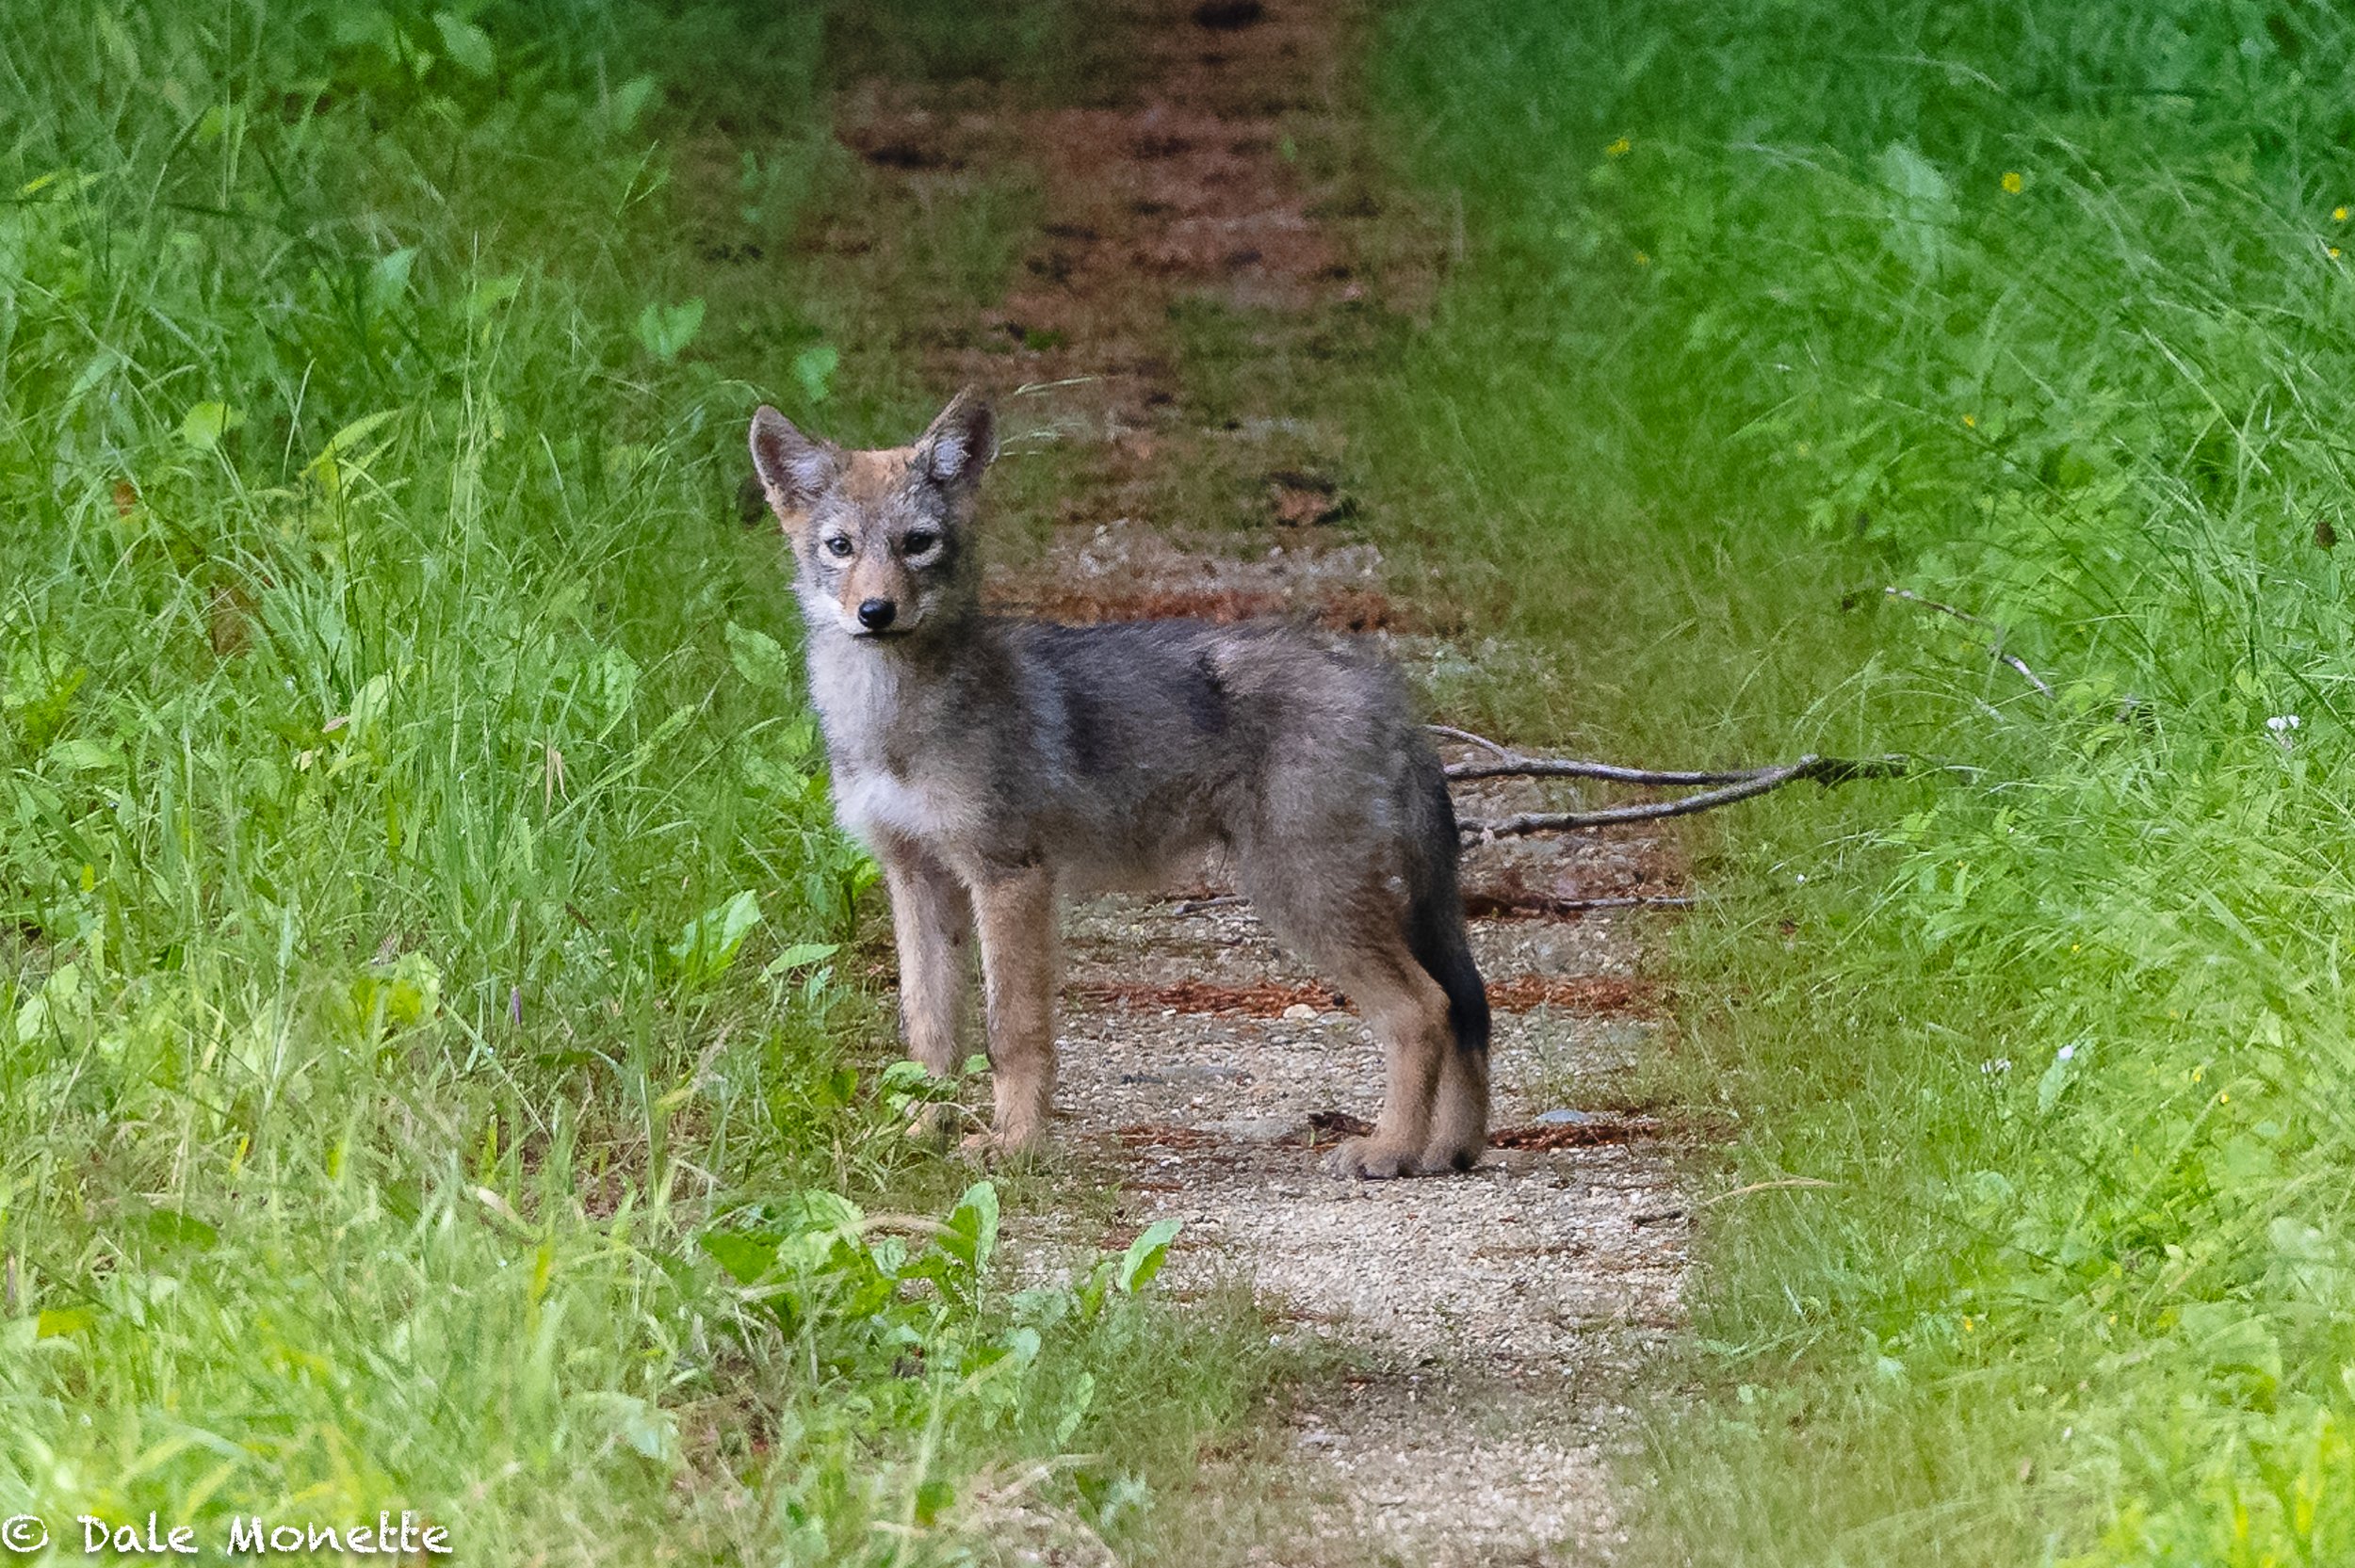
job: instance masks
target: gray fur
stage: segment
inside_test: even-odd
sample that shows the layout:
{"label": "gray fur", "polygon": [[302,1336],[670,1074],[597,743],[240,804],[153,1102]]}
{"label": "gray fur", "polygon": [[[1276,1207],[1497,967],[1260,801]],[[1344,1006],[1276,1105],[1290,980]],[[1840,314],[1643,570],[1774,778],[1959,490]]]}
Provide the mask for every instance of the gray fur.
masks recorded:
{"label": "gray fur", "polygon": [[[1438,762],[1394,669],[1367,647],[1287,625],[1156,622],[1072,627],[995,616],[982,610],[973,509],[981,466],[995,450],[985,406],[963,395],[912,450],[846,454],[803,436],[767,408],[755,420],[753,445],[761,479],[794,544],[811,692],[826,736],[838,816],[893,871],[894,897],[927,902],[901,919],[901,972],[945,960],[923,930],[981,914],[991,983],[993,1059],[1000,1058],[999,991],[1052,983],[987,952],[993,897],[1025,879],[1043,879],[1048,896],[1150,886],[1218,851],[1272,929],[1361,1002],[1392,1052],[1383,1123],[1338,1156],[1342,1169],[1374,1176],[1468,1165],[1486,1139],[1487,1007],[1466,943],[1456,882],[1456,830]],[[998,1140],[1028,1141],[1048,1092],[1013,1130],[1001,1085]],[[881,601],[893,605],[893,629],[878,636],[860,618]],[[902,990],[911,1010],[939,1006],[937,984],[921,996]],[[911,1026],[911,1042],[928,1060],[946,1054]]]}

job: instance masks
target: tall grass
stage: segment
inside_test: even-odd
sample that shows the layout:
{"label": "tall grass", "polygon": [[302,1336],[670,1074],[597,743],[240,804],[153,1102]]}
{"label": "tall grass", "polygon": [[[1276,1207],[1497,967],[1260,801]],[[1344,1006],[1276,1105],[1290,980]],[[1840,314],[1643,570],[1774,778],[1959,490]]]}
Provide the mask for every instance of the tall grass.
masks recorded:
{"label": "tall grass", "polygon": [[1564,647],[1551,693],[1469,689],[1502,720],[1660,754],[1905,747],[1972,768],[1911,789],[1777,801],[1699,844],[1713,903],[1679,938],[1690,1027],[1661,1071],[1666,1091],[1734,1117],[1730,1175],[1824,1178],[1708,1209],[1700,1326],[1712,1400],[1660,1431],[1649,1540],[1679,1561],[2250,1563],[2355,1557],[2355,1057],[2338,977],[2355,929],[2344,566],[2355,292],[2348,255],[2355,31],[2316,6],[1778,4],[1537,6],[1522,0],[1416,0],[1389,20],[1375,79],[1412,177],[1461,200],[1466,253],[1377,424],[1386,493],[1501,622]]}
{"label": "tall grass", "polygon": [[[889,1043],[850,971],[870,865],[833,831],[773,545],[747,539],[731,511],[751,377],[805,414],[820,411],[845,356],[814,327],[828,306],[729,291],[713,257],[788,251],[803,207],[839,172],[816,115],[822,17],[791,8],[238,4],[9,8],[0,21],[0,1513],[39,1512],[66,1553],[75,1513],[195,1524],[217,1545],[231,1516],[332,1525],[421,1510],[473,1560],[917,1560],[1083,1528],[1135,1533],[1150,1482],[1189,1466],[1197,1435],[1236,1417],[1254,1355],[1204,1355],[1223,1319],[1179,1334],[1133,1297],[1165,1236],[1064,1287],[1008,1297],[988,1267],[998,1203],[900,1152],[911,1082],[864,1069]],[[858,364],[835,422],[903,421],[898,366]],[[719,104],[739,163],[717,191],[676,186]],[[948,1221],[864,1218],[885,1181]],[[1181,1382],[1185,1407],[1139,1422],[1140,1391]],[[1018,1482],[1015,1462],[1087,1451]]]}

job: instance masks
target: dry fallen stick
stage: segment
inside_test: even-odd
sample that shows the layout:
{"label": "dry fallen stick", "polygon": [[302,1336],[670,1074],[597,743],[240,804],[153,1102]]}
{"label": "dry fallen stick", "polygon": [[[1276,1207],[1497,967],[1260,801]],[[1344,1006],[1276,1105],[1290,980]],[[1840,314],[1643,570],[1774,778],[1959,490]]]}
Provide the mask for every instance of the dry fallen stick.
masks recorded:
{"label": "dry fallen stick", "polygon": [[[1638,908],[1690,908],[1697,902],[1693,897],[1681,896],[1616,896],[1550,897],[1535,908],[1545,914]],[[1167,913],[1174,916],[1183,916],[1215,908],[1244,905],[1250,900],[1241,893],[1180,900],[1170,905]]]}
{"label": "dry fallen stick", "polygon": [[1743,769],[1712,771],[1643,769],[1587,760],[1533,756],[1515,752],[1486,737],[1451,726],[1433,724],[1426,726],[1431,732],[1486,749],[1499,760],[1492,762],[1466,762],[1448,765],[1444,770],[1450,781],[1468,781],[1505,777],[1577,777],[1644,785],[1673,786],[1734,784],[1754,780],[1768,769]]}
{"label": "dry fallen stick", "polygon": [[[1498,819],[1460,818],[1457,828],[1470,841],[1678,817],[1754,798],[1795,782],[1811,780],[1827,788],[1860,779],[1904,777],[1918,770],[1913,759],[1899,755],[1857,760],[1808,754],[1792,763],[1754,768],[1719,770],[1666,770],[1636,768],[1589,760],[1527,755],[1475,733],[1444,724],[1429,724],[1429,731],[1487,751],[1496,760],[1448,764],[1443,771],[1452,783],[1508,777],[1584,778],[1647,786],[1718,785],[1675,800],[1615,806],[1582,812],[1526,813]],[[1690,899],[1600,897],[1560,900],[1560,910],[1689,904]],[[1180,915],[1244,901],[1240,895],[1180,900],[1170,913]]]}
{"label": "dry fallen stick", "polygon": [[1247,902],[1245,896],[1239,894],[1226,894],[1203,897],[1184,899],[1173,905],[1169,912],[1174,915],[1185,915],[1214,908],[1242,904]]}
{"label": "dry fallen stick", "polygon": [[1497,762],[1454,763],[1445,770],[1452,781],[1502,777],[1584,777],[1648,785],[1721,785],[1677,800],[1608,807],[1584,812],[1528,813],[1499,819],[1462,818],[1458,827],[1467,838],[1475,840],[1664,819],[1697,813],[1760,796],[1796,781],[1811,780],[1827,787],[1860,779],[1905,776],[1914,770],[1912,760],[1900,756],[1860,760],[1806,755],[1792,763],[1750,769],[1712,771],[1638,769],[1582,760],[1525,756],[1470,733],[1434,725],[1435,731],[1486,747],[1498,755]]}

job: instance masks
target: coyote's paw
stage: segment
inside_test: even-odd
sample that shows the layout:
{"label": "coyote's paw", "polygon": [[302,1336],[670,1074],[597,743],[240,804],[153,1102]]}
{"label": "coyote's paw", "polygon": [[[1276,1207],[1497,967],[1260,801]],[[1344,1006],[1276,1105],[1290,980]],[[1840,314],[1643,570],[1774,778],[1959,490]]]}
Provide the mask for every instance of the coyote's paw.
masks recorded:
{"label": "coyote's paw", "polygon": [[913,1140],[945,1150],[968,1120],[967,1113],[959,1106],[947,1102],[935,1102],[920,1107],[905,1128],[905,1135]]}
{"label": "coyote's paw", "polygon": [[1335,1175],[1363,1179],[1387,1179],[1418,1174],[1420,1170],[1419,1151],[1413,1147],[1389,1144],[1374,1137],[1349,1138],[1335,1147],[1328,1158],[1328,1167]]}
{"label": "coyote's paw", "polygon": [[959,1147],[961,1154],[975,1164],[990,1169],[1027,1164],[1036,1159],[1042,1151],[1043,1141],[1034,1135],[1013,1137],[994,1131],[973,1133],[961,1140]]}
{"label": "coyote's paw", "polygon": [[1437,1140],[1423,1150],[1415,1167],[1420,1173],[1442,1174],[1470,1171],[1478,1164],[1486,1146],[1484,1137],[1459,1137]]}

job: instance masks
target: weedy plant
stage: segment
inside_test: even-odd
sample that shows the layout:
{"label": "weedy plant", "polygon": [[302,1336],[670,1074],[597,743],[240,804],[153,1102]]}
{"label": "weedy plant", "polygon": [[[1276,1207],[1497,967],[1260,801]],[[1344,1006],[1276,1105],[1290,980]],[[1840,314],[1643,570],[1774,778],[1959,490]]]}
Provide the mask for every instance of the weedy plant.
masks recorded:
{"label": "weedy plant", "polygon": [[[219,1525],[231,1516],[330,1522],[420,1509],[473,1560],[919,1560],[1027,1538],[1006,1523],[1115,1535],[1245,1397],[1251,1355],[1203,1356],[1184,1412],[1138,1432],[1133,1401],[1225,1327],[1177,1330],[1137,1297],[1169,1240],[1158,1231],[1067,1288],[1007,1296],[989,1283],[996,1190],[945,1191],[899,1152],[907,1085],[861,1079],[880,1020],[842,973],[872,867],[832,829],[773,551],[746,538],[730,510],[752,388],[698,348],[718,336],[803,411],[832,395],[839,355],[805,316],[770,302],[755,335],[705,303],[711,265],[676,229],[674,148],[722,81],[744,97],[734,228],[775,246],[825,178],[827,144],[813,117],[820,19],[764,7],[240,4],[11,8],[0,34],[0,1511]],[[950,1209],[941,1222],[866,1215],[853,1200],[885,1181]]]}
{"label": "weedy plant", "polygon": [[1697,1325],[1717,1399],[1659,1431],[1648,1535],[1663,1560],[1759,1562],[2324,1562],[2355,1556],[2355,1063],[2338,975],[2354,930],[2347,778],[2347,442],[2354,367],[2348,20],[2318,6],[1777,4],[1539,6],[1518,0],[1421,0],[1389,19],[1374,79],[1410,176],[1460,204],[1463,254],[1392,395],[1370,391],[1371,454],[1394,509],[1447,521],[1425,541],[1467,597],[1554,655],[1557,696],[1460,670],[1455,698],[1527,733],[1571,727],[1680,761],[1716,749],[1915,750],[1977,769],[1907,795],[1775,800],[1700,848],[1709,907],[1676,938],[1688,1010],[1659,1086],[1730,1129],[1724,1184],[1800,1173],[1835,1187],[1772,1189],[1705,1210]]}

